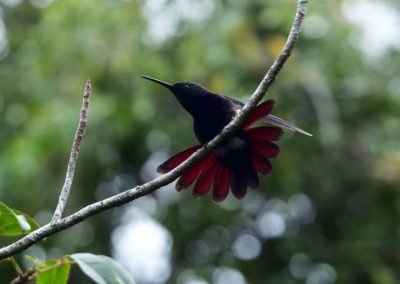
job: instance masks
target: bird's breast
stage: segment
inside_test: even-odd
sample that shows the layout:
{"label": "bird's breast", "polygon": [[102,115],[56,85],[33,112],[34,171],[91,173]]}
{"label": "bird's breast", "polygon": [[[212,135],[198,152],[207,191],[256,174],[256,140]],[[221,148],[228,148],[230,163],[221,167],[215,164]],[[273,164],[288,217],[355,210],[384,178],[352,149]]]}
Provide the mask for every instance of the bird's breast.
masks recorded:
{"label": "bird's breast", "polygon": [[224,127],[232,120],[235,113],[231,111],[222,109],[212,110],[209,109],[204,111],[202,114],[194,118],[194,131],[197,139],[199,143],[204,144],[208,142],[221,132]]}

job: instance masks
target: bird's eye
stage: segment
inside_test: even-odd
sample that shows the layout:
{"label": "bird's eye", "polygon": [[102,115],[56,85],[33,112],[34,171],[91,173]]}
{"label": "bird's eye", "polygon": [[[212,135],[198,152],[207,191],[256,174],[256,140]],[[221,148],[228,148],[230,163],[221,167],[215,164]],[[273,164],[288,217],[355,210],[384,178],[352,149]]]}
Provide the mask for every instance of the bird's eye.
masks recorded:
{"label": "bird's eye", "polygon": [[189,87],[188,83],[187,85],[186,83],[184,86],[185,89],[188,89]]}

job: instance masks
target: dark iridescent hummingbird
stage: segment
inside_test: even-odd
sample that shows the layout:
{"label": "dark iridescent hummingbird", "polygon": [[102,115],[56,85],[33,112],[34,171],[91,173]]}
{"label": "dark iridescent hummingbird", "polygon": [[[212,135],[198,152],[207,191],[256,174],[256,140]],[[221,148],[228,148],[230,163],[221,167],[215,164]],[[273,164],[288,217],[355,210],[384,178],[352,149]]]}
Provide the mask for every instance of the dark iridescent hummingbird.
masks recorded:
{"label": "dark iridescent hummingbird", "polygon": [[[258,173],[265,175],[270,175],[272,171],[271,159],[276,158],[280,149],[273,141],[277,141],[283,133],[283,127],[309,136],[311,135],[303,130],[271,114],[274,104],[274,100],[267,100],[256,107],[251,113],[241,128],[221,143],[218,147],[181,175],[176,184],[176,189],[179,191],[193,184],[193,197],[200,197],[212,190],[214,201],[219,202],[224,200],[227,196],[230,188],[234,196],[239,199],[244,198],[248,187],[252,189],[259,189]],[[167,173],[182,163],[191,155],[221,132],[224,127],[232,120],[239,110],[245,105],[239,101],[226,96],[214,93],[199,85],[188,82],[182,82],[171,84],[143,75],[142,78],[158,83],[171,91],[182,106],[193,118],[195,136],[199,144],[184,150],[171,157],[157,168],[158,173]],[[260,119],[275,126],[250,127]]]}

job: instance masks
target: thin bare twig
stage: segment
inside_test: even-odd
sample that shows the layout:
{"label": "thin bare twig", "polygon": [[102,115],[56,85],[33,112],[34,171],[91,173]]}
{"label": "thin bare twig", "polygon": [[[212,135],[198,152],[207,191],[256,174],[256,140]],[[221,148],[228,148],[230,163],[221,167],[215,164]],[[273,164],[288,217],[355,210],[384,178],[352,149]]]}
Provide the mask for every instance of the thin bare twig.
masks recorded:
{"label": "thin bare twig", "polygon": [[7,257],[7,259],[13,266],[19,276],[23,274],[23,270],[22,269],[16,260],[11,256],[9,257]]}
{"label": "thin bare twig", "polygon": [[27,272],[17,276],[15,279],[10,282],[10,284],[18,284],[29,283],[31,281],[31,277],[33,276],[35,272],[31,270],[28,270]]}
{"label": "thin bare twig", "polygon": [[33,268],[24,273],[19,274],[15,279],[10,282],[10,284],[34,283],[36,283],[36,281],[32,281],[38,274],[43,273],[44,273],[58,267],[71,264],[74,263],[74,262],[66,258],[59,260],[57,260],[56,264],[48,266],[42,269],[37,268],[39,267]]}
{"label": "thin bare twig", "polygon": [[89,78],[86,83],[79,123],[76,131],[71,151],[67,169],[65,181],[60,194],[58,203],[51,221],[53,223],[59,221],[61,218],[68,199],[75,172],[75,168],[80,148],[81,141],[82,141],[84,136],[87,123],[89,103],[90,101],[91,83]]}
{"label": "thin bare twig", "polygon": [[154,191],[161,187],[170,183],[182,174],[187,169],[208,153],[224,139],[236,130],[245,120],[250,111],[258,104],[274,81],[279,72],[290,55],[299,37],[300,28],[304,17],[308,0],[298,0],[298,4],[295,18],[287,40],[283,48],[273,64],[265,76],[240,113],[224,128],[222,132],[202,148],[197,151],[189,158],[179,166],[170,172],[159,177],[147,183],[140,185],[111,197],[89,205],[69,216],[52,223],[46,225],[38,229],[12,244],[0,249],[0,259],[13,255],[25,249],[44,238],[66,229],[86,219],[91,216],[106,210],[129,202]]}

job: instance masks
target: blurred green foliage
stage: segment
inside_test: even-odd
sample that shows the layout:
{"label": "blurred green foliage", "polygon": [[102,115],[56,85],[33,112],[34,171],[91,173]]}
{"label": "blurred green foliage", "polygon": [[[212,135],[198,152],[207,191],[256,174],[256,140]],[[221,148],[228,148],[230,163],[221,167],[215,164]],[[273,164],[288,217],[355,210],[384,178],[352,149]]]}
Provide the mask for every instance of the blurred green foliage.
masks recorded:
{"label": "blurred green foliage", "polygon": [[[375,50],[365,39],[369,33],[350,16],[359,13],[352,5],[370,3],[384,5],[400,19],[400,7],[396,1],[336,1],[311,1],[300,40],[294,53],[267,95],[277,101],[274,113],[313,133],[313,138],[287,133],[280,142],[281,154],[274,162],[274,175],[263,179],[262,190],[250,193],[242,202],[230,199],[221,204],[212,203],[210,196],[194,201],[188,191],[177,194],[171,186],[127,205],[93,217],[81,224],[41,242],[20,255],[21,263],[25,254],[47,259],[83,251],[114,256],[131,270],[137,283],[373,283],[399,283],[400,150],[398,145],[400,129],[399,119],[400,111],[399,43],[379,42],[384,51]],[[78,118],[85,81],[90,77],[93,87],[88,127],[82,147],[67,213],[153,178],[155,166],[170,154],[195,143],[191,119],[168,92],[141,79],[139,75],[144,74],[172,82],[189,81],[201,83],[211,90],[245,100],[256,87],[282,46],[293,19],[296,1],[166,0],[132,1],[112,0],[98,1],[0,0],[0,200],[33,216],[41,225],[49,221],[64,179],[70,148]],[[122,227],[130,225],[132,209],[136,220],[149,220],[162,227],[170,245],[165,254],[168,266],[163,275],[155,265],[152,277],[135,273],[134,261],[147,260],[141,255],[131,255],[132,260],[118,259],[118,242],[123,243]],[[10,264],[2,262],[0,270],[4,283],[16,277]],[[151,235],[125,241],[123,250],[151,239]],[[83,283],[88,279],[73,273],[70,283]],[[14,239],[1,239],[3,245]]]}

